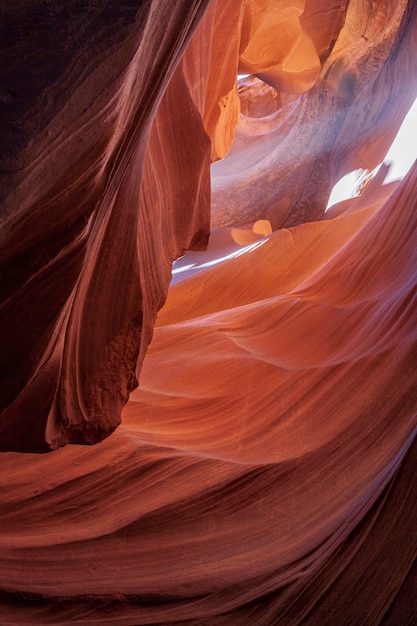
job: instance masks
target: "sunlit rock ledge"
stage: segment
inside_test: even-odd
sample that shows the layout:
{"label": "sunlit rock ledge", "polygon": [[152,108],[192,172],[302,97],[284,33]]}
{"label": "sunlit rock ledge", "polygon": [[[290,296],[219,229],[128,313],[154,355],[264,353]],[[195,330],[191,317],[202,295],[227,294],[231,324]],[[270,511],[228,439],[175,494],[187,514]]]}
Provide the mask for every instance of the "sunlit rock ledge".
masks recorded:
{"label": "sunlit rock ledge", "polygon": [[[97,3],[69,0],[65,2],[21,2],[1,7],[0,159],[1,366],[0,415],[0,620],[2,624],[188,624],[196,626],[409,625],[417,623],[416,455],[417,389],[415,385],[417,248],[416,220],[417,164],[396,176],[388,169],[394,140],[417,95],[417,2],[230,0],[159,0]],[[347,174],[356,180],[356,191],[338,199],[332,191]]]}

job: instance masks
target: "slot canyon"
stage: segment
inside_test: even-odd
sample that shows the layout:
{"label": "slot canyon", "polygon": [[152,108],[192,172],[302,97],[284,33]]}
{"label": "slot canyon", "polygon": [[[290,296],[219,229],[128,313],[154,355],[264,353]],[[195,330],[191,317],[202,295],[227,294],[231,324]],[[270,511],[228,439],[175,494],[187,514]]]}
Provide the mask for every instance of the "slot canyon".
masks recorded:
{"label": "slot canyon", "polygon": [[[387,156],[417,96],[417,0],[3,0],[0,4],[0,290],[0,626],[60,625],[165,626],[415,626],[417,620],[417,245],[417,135],[407,137],[414,146],[414,162],[397,178]],[[359,171],[355,191],[334,202],[329,200],[336,183]]]}

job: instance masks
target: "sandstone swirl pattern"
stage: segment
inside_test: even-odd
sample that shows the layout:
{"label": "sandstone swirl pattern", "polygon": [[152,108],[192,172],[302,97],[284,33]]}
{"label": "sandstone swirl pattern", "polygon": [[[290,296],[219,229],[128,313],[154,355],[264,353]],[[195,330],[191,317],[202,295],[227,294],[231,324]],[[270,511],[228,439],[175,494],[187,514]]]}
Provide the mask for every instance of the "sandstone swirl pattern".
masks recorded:
{"label": "sandstone swirl pattern", "polygon": [[[2,44],[0,99],[1,123],[1,327],[0,624],[164,624],[269,626],[379,624],[412,626],[417,620],[417,490],[416,286],[417,280],[416,163],[402,181],[385,184],[386,166],[354,197],[325,212],[330,190],[343,174],[357,168],[371,171],[381,162],[417,92],[417,3],[355,0],[188,0],[20,2],[0,9]],[[192,249],[177,262],[170,291],[172,261]],[[238,72],[252,75],[237,82]]]}

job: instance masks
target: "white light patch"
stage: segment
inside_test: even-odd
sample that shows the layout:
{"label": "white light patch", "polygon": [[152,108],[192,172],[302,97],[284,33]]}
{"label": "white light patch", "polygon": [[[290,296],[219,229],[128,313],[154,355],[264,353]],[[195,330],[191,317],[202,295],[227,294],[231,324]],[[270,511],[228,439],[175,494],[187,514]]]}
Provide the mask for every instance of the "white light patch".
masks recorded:
{"label": "white light patch", "polygon": [[264,238],[253,243],[242,247],[224,256],[210,260],[197,266],[199,268],[204,268],[209,267],[230,259],[236,258],[244,254],[249,253],[264,244],[268,239]]}
{"label": "white light patch", "polygon": [[[221,263],[228,260],[233,259],[253,251],[268,241],[269,238],[266,237],[253,243],[238,248],[227,254],[199,263],[193,263],[185,265],[177,265],[177,262],[174,262],[172,273],[174,283],[177,275],[186,272],[192,274]],[[207,253],[202,252],[197,254],[203,258]]]}
{"label": "white light patch", "polygon": [[392,164],[389,172],[385,181],[386,183],[402,179],[407,173],[417,158],[417,99],[416,99],[404,120],[391,147],[388,152],[384,160],[385,164]]}
{"label": "white light patch", "polygon": [[[384,182],[387,183],[397,180],[401,180],[407,173],[413,164],[417,157],[417,98],[406,116],[384,160],[384,164],[392,165]],[[335,204],[344,200],[356,197],[360,194],[362,188],[369,180],[375,176],[380,166],[371,172],[367,170],[360,169],[350,172],[337,182],[333,188],[325,211]]]}
{"label": "white light patch", "polygon": [[342,177],[334,186],[330,195],[326,209],[326,211],[332,206],[341,201],[357,197],[360,195],[362,189],[369,180],[374,177],[380,167],[379,165],[372,171],[362,169],[358,169],[351,172]]}

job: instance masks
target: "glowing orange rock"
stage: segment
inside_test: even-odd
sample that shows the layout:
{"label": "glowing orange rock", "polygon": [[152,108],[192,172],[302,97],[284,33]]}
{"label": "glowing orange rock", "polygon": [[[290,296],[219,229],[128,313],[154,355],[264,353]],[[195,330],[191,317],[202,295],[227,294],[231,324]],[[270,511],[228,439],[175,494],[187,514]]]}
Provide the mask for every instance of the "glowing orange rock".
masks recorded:
{"label": "glowing orange rock", "polygon": [[[11,3],[0,11],[9,76],[0,90],[2,113],[9,124],[2,137],[3,207],[1,226],[2,299],[0,311],[2,390],[0,490],[0,620],[12,624],[178,624],[226,626],[416,624],[417,425],[416,354],[417,219],[415,210],[417,163],[403,181],[384,185],[384,166],[359,195],[323,213],[331,186],[350,167],[372,168],[380,161],[416,92],[417,2],[316,1],[118,2],[70,2],[65,3]],[[210,203],[209,164],[228,152],[242,108],[231,154],[213,166],[213,228],[206,253],[190,251],[176,262],[166,303],[173,259],[191,247],[199,251],[207,245]],[[257,74],[235,86],[239,63]],[[67,445],[48,454],[32,454],[70,442],[95,443],[91,446]],[[149,344],[138,389],[134,388]]]}
{"label": "glowing orange rock", "polygon": [[[345,15],[345,3],[329,3],[327,15],[323,6],[309,3],[300,21],[315,41],[322,66],[313,87],[296,98],[297,91],[289,79],[285,85],[276,84],[268,90],[264,82],[249,77],[239,84],[242,97],[242,115],[237,129],[235,142],[227,158],[212,167],[212,227],[243,225],[261,219],[269,219],[274,229],[322,219],[331,188],[346,173],[357,168],[374,169],[383,159],[405,115],[417,95],[414,78],[417,69],[415,59],[407,52],[415,46],[416,32],[414,11],[403,2],[387,5],[375,12],[370,5],[351,2]],[[394,92],[402,93],[400,99],[388,96]],[[262,50],[259,50],[259,62],[262,69]],[[315,23],[317,36],[312,36]],[[276,12],[281,4],[274,4]],[[320,21],[324,29],[317,28]]]}

